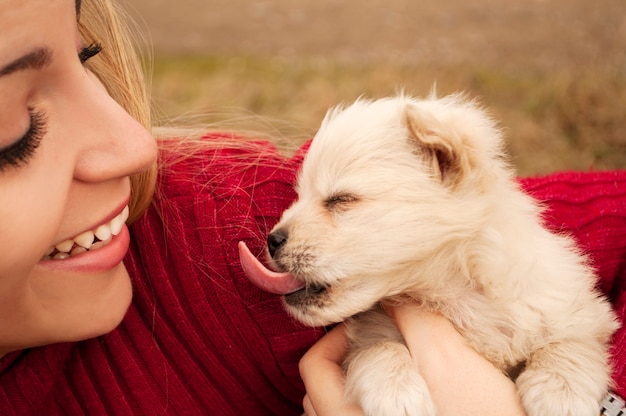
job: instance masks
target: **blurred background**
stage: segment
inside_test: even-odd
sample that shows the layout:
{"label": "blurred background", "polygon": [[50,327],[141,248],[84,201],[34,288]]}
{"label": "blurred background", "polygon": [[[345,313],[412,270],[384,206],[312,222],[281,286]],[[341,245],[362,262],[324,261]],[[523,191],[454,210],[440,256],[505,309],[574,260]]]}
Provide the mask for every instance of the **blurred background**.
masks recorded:
{"label": "blurred background", "polygon": [[146,72],[151,80],[153,99],[158,118],[165,124],[188,122],[214,123],[221,128],[263,130],[278,139],[281,146],[291,150],[314,134],[328,107],[348,103],[360,96],[375,98],[397,93],[400,89],[417,96],[427,96],[435,84],[439,95],[462,90],[485,105],[504,128],[513,162],[521,175],[543,174],[557,170],[576,170],[626,168],[626,0],[440,0],[436,1],[414,0],[122,0],[145,35]]}

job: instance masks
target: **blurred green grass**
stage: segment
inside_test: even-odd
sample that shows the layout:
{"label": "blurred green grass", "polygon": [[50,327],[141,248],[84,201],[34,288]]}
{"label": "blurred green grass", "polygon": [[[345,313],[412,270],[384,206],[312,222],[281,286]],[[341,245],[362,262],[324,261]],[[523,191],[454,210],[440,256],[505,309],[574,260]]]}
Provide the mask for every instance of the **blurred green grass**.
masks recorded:
{"label": "blurred green grass", "polygon": [[428,95],[434,84],[439,95],[462,91],[479,100],[499,122],[505,134],[512,160],[520,175],[543,174],[560,170],[616,169],[626,167],[626,73],[623,69],[610,66],[573,71],[509,70],[495,68],[453,65],[439,67],[402,64],[392,62],[356,63],[319,59],[287,59],[245,56],[176,56],[157,55],[149,71],[152,84],[153,101],[158,119],[164,124],[188,123],[199,124],[211,123],[215,128],[242,130],[263,130],[275,138],[280,147],[291,150],[313,135],[328,108],[342,103],[346,104],[361,96],[376,98],[393,94],[401,90],[416,96]]}

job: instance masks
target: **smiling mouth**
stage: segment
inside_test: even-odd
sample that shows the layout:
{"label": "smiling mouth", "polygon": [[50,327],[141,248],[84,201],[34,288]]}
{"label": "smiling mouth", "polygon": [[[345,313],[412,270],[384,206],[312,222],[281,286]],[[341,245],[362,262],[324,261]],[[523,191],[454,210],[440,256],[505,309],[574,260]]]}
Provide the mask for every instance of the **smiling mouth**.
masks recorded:
{"label": "smiling mouth", "polygon": [[129,215],[129,208],[127,205],[118,215],[108,222],[97,227],[93,230],[87,231],[73,238],[61,242],[49,248],[41,260],[63,260],[79,254],[98,249],[106,245],[116,236],[120,233]]}

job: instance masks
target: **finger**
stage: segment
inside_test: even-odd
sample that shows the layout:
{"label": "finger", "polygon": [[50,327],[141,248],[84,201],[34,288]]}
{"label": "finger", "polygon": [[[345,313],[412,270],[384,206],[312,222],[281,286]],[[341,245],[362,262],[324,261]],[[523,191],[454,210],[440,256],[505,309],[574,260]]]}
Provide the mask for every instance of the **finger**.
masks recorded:
{"label": "finger", "polygon": [[418,344],[432,340],[434,336],[438,336],[443,333],[456,335],[456,331],[450,322],[440,314],[426,310],[415,303],[409,302],[397,305],[386,305],[385,310],[392,318],[408,345],[410,350]]}
{"label": "finger", "polygon": [[347,342],[344,325],[339,325],[317,342],[305,355],[300,362],[300,372],[306,388],[308,399],[312,408],[317,416],[343,415],[352,416],[363,415],[357,406],[350,406],[345,403],[344,394],[344,375],[340,365],[346,356]]}
{"label": "finger", "polygon": [[395,321],[397,325],[405,327],[411,322],[415,315],[419,312],[418,307],[414,303],[410,302],[403,302],[405,303],[393,304],[384,304],[384,309],[387,314]]}
{"label": "finger", "polygon": [[415,331],[410,330],[419,318],[419,312],[414,304],[410,302],[399,304],[388,304],[383,306],[386,312],[392,319],[409,346],[411,345],[415,332]]}
{"label": "finger", "polygon": [[313,408],[321,414],[330,411],[330,407],[337,403],[342,403],[344,390],[343,381],[344,374],[340,366],[344,358],[347,347],[347,341],[343,324],[339,325],[319,340],[305,355],[300,362],[300,372],[306,388],[308,398]]}
{"label": "finger", "polygon": [[304,412],[303,416],[317,416],[317,414],[314,409],[308,396],[306,394],[303,400],[303,406]]}

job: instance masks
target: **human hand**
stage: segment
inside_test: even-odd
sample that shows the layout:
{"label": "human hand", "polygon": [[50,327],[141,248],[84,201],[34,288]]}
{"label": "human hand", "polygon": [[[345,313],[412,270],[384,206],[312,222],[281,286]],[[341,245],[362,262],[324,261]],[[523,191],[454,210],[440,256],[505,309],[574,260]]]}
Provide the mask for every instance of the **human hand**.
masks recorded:
{"label": "human hand", "polygon": [[[405,340],[414,361],[429,389],[439,415],[471,416],[475,415],[486,416],[506,415],[511,416],[524,416],[525,412],[520,403],[514,383],[467,344],[462,336],[446,318],[439,314],[426,311],[411,303],[385,307],[386,311],[394,320]],[[339,325],[311,347],[300,362],[300,372],[305,384],[307,394],[302,402],[307,416],[321,416],[336,415],[363,416],[358,406],[344,403],[344,374],[341,367],[347,348],[347,341],[344,325]]]}
{"label": "human hand", "polygon": [[341,364],[344,360],[347,348],[347,339],[344,325],[340,324],[323,337],[315,344],[310,349],[302,358],[299,365],[300,373],[305,385],[306,393],[303,403],[306,416],[333,416],[337,415],[354,416],[363,416],[358,406],[346,403],[344,396],[344,383],[345,379]]}
{"label": "human hand", "polygon": [[410,302],[397,306],[386,306],[385,310],[392,317],[403,336],[413,359],[428,387],[438,415],[471,416],[475,415],[486,416],[506,415],[511,416],[524,416],[525,412],[518,397],[515,385],[510,379],[467,344],[463,337],[446,318],[439,314],[427,311]]}

